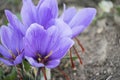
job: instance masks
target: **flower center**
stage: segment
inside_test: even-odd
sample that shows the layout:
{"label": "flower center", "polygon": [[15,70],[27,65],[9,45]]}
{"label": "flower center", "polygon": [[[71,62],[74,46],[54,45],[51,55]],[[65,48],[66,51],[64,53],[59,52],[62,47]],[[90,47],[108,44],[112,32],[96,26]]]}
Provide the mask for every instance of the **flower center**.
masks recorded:
{"label": "flower center", "polygon": [[47,60],[52,54],[54,52],[50,51],[50,53],[43,58],[41,56],[38,52],[37,54],[37,58],[38,56],[37,60],[40,64],[41,63],[45,64]]}
{"label": "flower center", "polygon": [[16,56],[12,50],[8,50],[11,55],[13,60],[15,60],[17,56],[21,54],[24,50],[23,48],[22,51],[20,51],[17,49],[16,48],[17,54]]}
{"label": "flower center", "polygon": [[15,55],[12,51],[13,50],[9,50],[9,52],[12,56],[12,60],[13,58],[15,61],[16,56]]}

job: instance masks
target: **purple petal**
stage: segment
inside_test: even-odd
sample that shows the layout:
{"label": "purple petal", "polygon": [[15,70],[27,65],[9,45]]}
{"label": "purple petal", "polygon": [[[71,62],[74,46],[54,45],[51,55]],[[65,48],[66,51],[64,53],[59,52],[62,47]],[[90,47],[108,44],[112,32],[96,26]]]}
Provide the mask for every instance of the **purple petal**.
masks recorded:
{"label": "purple petal", "polygon": [[[17,33],[17,31],[14,31],[8,27],[4,26],[2,26],[1,29],[1,41],[4,46],[10,50],[14,51],[12,52],[16,51],[16,49],[20,50],[22,47],[22,36]],[[14,54],[16,54],[15,52]]]}
{"label": "purple petal", "polygon": [[51,60],[50,62],[49,60],[45,66],[48,68],[53,68],[57,67],[60,63],[60,60]]}
{"label": "purple petal", "polygon": [[[24,47],[25,51],[25,56],[32,57],[36,57],[36,55],[32,53],[35,53],[35,49],[34,48],[32,44],[31,46],[31,44],[27,38],[25,36],[24,41],[24,45],[25,49]],[[33,48],[32,49],[32,47],[33,47]]]}
{"label": "purple petal", "polygon": [[58,45],[54,46],[55,48],[56,49],[51,48],[52,53],[53,52],[51,56],[50,57],[51,60],[58,59],[60,59],[64,57],[69,49],[71,48],[74,43],[73,40],[72,40],[69,38],[63,37],[65,38],[61,38],[58,42]]}
{"label": "purple petal", "polygon": [[26,41],[26,45],[29,49],[28,48],[27,51],[28,52],[32,51],[30,49],[32,49],[33,50],[30,54],[36,53],[36,51],[40,52],[41,55],[44,55],[46,47],[47,46],[43,46],[46,44],[47,37],[46,39],[47,35],[46,29],[45,31],[43,28],[43,27],[37,24],[32,24],[28,29],[26,33],[26,37],[25,35]]}
{"label": "purple petal", "polygon": [[10,42],[14,40],[10,40],[13,38],[11,38],[13,34],[12,33],[10,29],[11,28],[9,28],[6,26],[2,26],[1,29],[1,41],[2,43],[5,47],[10,49],[13,48],[14,45],[12,45],[14,44]]}
{"label": "purple petal", "polygon": [[[46,45],[47,46],[47,54],[46,55],[50,53],[50,51],[56,50],[57,47],[59,47],[61,44],[59,44],[61,40],[63,37],[68,37],[69,33],[72,34],[71,29],[69,30],[70,27],[67,26],[60,26],[60,25],[57,26],[53,26],[49,28],[49,27],[47,31],[50,36],[50,39],[48,40],[49,43],[48,43],[48,45]],[[69,28],[67,29],[67,27]],[[61,21],[62,22],[62,21]],[[59,23],[58,24],[59,24]],[[63,24],[64,25],[64,24]],[[61,28],[60,28],[61,27]],[[65,31],[64,30],[65,30]],[[67,32],[68,32],[68,33]],[[68,40],[69,41],[69,40]],[[68,43],[69,43],[69,42]],[[64,45],[64,44],[63,44]]]}
{"label": "purple petal", "polygon": [[44,55],[48,55],[50,52],[52,47],[53,50],[56,46],[57,45],[58,45],[57,41],[58,43],[58,39],[59,41],[60,39],[61,34],[60,36],[61,32],[60,34],[59,31],[58,27],[54,26],[50,26],[52,27],[48,28],[47,32],[48,36],[48,39],[47,37],[45,44],[46,42],[45,46],[46,44],[46,53],[48,53]]}
{"label": "purple petal", "polygon": [[67,36],[71,37],[72,35],[72,31],[70,27],[64,22],[62,21],[64,20],[58,19],[55,20],[55,25],[58,29],[60,34],[62,35],[60,36]]}
{"label": "purple petal", "polygon": [[33,58],[25,56],[25,57],[32,66],[37,67],[44,67],[44,64],[36,62]]}
{"label": "purple petal", "polygon": [[76,14],[76,9],[74,7],[70,7],[72,8],[69,8],[63,12],[62,16],[63,18],[63,22],[64,20],[67,24],[68,23],[72,20],[73,16]]}
{"label": "purple petal", "polygon": [[23,5],[21,10],[21,14],[22,20],[25,26],[29,27],[31,24],[36,22],[37,21],[36,8],[32,2],[32,0],[23,0]]}
{"label": "purple petal", "polygon": [[80,25],[84,26],[85,29],[91,22],[95,16],[96,14],[96,9],[92,8],[85,8],[81,10],[73,17],[74,18],[70,21],[69,26],[72,28],[76,26],[82,26]]}
{"label": "purple petal", "polygon": [[[48,35],[49,39],[45,40],[47,41],[43,43],[48,43],[46,45],[46,49],[47,53],[46,51],[47,55],[46,53],[47,56],[50,52],[51,51],[57,48],[55,47],[60,45],[58,43],[61,39],[61,37],[64,37],[64,34],[61,33],[62,30],[59,29],[63,29],[62,28],[55,26],[51,26],[51,27],[47,29],[47,33],[49,36]],[[68,31],[68,33],[69,33],[69,32]]]}
{"label": "purple petal", "polygon": [[20,22],[16,16],[9,11],[7,10],[5,10],[5,13],[8,20],[12,28],[18,31],[19,31],[23,34],[25,34],[25,32],[27,28]]}
{"label": "purple petal", "polygon": [[72,38],[76,36],[82,32],[85,26],[80,25],[82,26],[77,26],[72,28],[72,32],[73,34],[72,33]]}
{"label": "purple petal", "polygon": [[1,53],[3,57],[4,55],[4,57],[9,59],[13,57],[11,55],[6,48],[1,45],[0,46],[0,55]]}
{"label": "purple petal", "polygon": [[39,8],[38,6],[37,9],[38,13],[37,11],[38,14],[37,15],[39,19],[39,24],[43,25],[41,26],[46,26],[46,25],[52,18],[56,18],[58,14],[58,7],[57,0],[44,0]]}
{"label": "purple petal", "polygon": [[12,66],[13,64],[13,63],[9,61],[2,58],[0,58],[0,62],[1,61],[5,64],[9,66]]}
{"label": "purple petal", "polygon": [[22,53],[18,56],[17,56],[14,62],[14,65],[20,64],[22,62],[24,54]]}

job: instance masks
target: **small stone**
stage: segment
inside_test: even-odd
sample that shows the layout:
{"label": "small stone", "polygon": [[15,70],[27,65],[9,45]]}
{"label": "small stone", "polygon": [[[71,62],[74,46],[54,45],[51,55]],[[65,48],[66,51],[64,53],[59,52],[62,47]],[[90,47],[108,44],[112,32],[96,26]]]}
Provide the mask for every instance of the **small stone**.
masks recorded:
{"label": "small stone", "polygon": [[100,75],[100,73],[96,73],[96,76]]}

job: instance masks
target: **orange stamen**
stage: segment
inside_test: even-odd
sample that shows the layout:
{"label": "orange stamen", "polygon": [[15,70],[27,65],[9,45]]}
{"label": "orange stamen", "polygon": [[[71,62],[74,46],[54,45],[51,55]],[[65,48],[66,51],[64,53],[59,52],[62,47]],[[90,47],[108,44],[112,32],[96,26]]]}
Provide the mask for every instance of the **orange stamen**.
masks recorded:
{"label": "orange stamen", "polygon": [[75,53],[77,56],[80,62],[80,64],[83,64],[82,60],[79,54],[78,53],[78,52],[75,47],[74,45],[73,48],[75,52]]}
{"label": "orange stamen", "polygon": [[10,50],[8,50],[11,55],[12,55],[13,59],[17,58],[16,57],[12,51]]}
{"label": "orange stamen", "polygon": [[72,50],[71,52],[72,49],[70,47],[70,58],[73,70],[75,67],[72,57]]}
{"label": "orange stamen", "polygon": [[77,37],[75,39],[82,50],[83,54],[85,51],[85,49],[84,48]]}
{"label": "orange stamen", "polygon": [[46,57],[45,55],[45,59],[49,58],[52,54],[52,51],[50,51],[50,52]]}

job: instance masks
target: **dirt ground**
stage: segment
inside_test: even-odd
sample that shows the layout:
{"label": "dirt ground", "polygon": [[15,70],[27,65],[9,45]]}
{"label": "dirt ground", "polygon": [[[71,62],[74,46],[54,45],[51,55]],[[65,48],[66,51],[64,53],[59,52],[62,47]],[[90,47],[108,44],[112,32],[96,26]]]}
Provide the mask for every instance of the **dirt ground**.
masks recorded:
{"label": "dirt ground", "polygon": [[[77,50],[78,48],[79,54],[80,54],[83,61],[83,65],[80,65],[78,59],[75,60],[76,69],[74,70],[71,68],[70,61],[69,59],[63,59],[61,63],[60,67],[70,78],[70,80],[120,80],[120,16],[115,14],[117,13],[116,12],[114,8],[113,8],[111,12],[109,13],[104,14],[101,18],[97,18],[85,31],[78,36],[78,37],[85,49],[85,53],[83,55],[81,52],[78,46],[76,45]],[[77,8],[82,7],[95,7],[98,11],[97,15],[95,16],[97,17],[99,16],[101,11],[100,10],[98,6],[98,4],[101,0],[62,0],[58,0],[59,2],[59,4],[61,7],[63,2],[67,4],[67,6],[76,6]],[[4,23],[5,18],[3,15],[3,9],[7,8],[13,11],[14,12],[19,11],[20,7],[17,7],[17,9],[14,8],[12,4],[10,6],[12,7],[8,7],[7,4],[11,4],[10,3],[3,3],[7,6],[3,5],[2,1],[5,2],[3,1],[5,0],[1,0],[0,5],[0,25]],[[58,70],[54,69],[52,71],[52,80],[65,80],[65,79]],[[118,0],[112,0],[114,5],[119,5],[120,1]]]}

